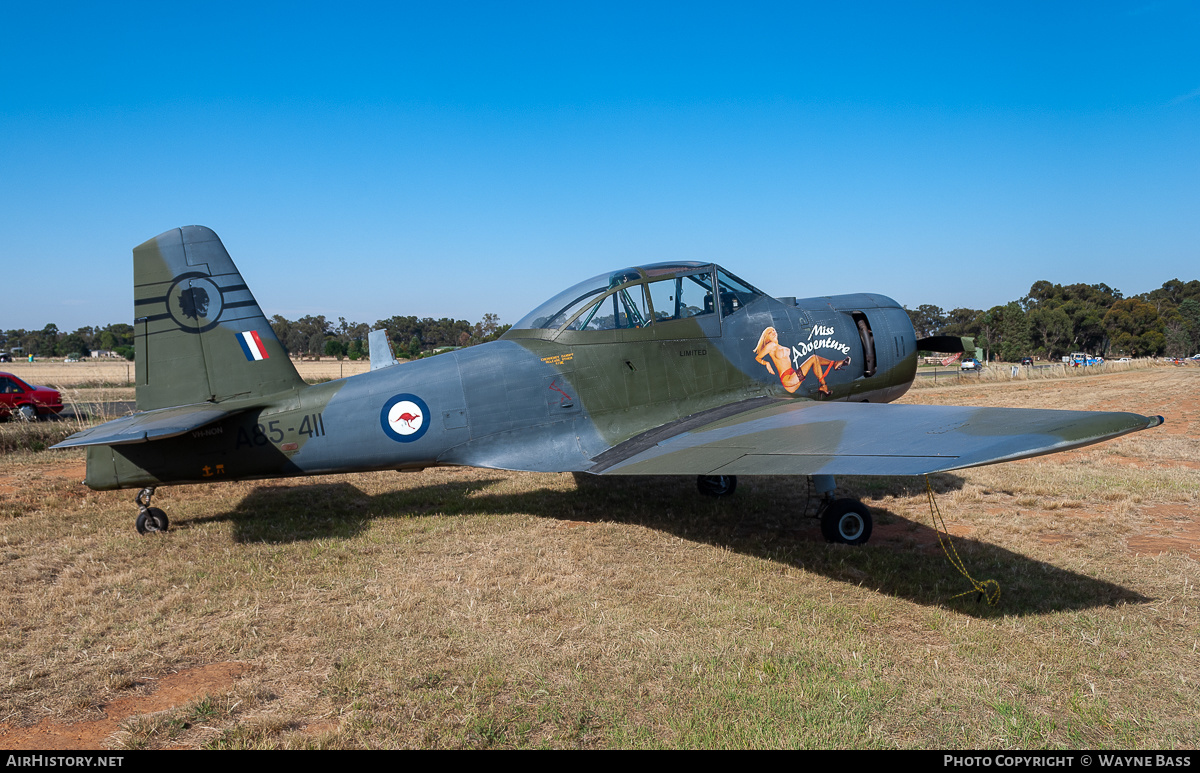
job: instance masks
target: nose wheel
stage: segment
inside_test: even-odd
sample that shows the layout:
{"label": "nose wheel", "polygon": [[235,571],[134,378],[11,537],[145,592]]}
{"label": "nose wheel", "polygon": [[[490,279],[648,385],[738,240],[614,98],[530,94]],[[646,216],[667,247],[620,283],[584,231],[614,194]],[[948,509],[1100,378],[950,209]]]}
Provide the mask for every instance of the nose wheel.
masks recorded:
{"label": "nose wheel", "polygon": [[137,517],[135,526],[139,534],[144,534],[156,532],[166,532],[169,527],[169,519],[163,510],[150,506],[151,500],[155,490],[152,486],[141,490],[135,498],[135,502],[139,507],[139,513]]}

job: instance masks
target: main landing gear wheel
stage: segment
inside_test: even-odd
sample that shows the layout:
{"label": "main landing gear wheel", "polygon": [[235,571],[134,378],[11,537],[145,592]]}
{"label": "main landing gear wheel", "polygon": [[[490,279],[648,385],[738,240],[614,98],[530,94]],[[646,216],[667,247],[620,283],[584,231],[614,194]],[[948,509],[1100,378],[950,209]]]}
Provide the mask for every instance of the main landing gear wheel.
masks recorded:
{"label": "main landing gear wheel", "polygon": [[152,487],[141,489],[135,498],[135,502],[139,507],[139,514],[136,521],[136,528],[139,534],[143,534],[158,532],[166,532],[169,528],[169,519],[163,510],[149,506],[155,489]]}
{"label": "main landing gear wheel", "polygon": [[830,503],[821,516],[821,528],[824,538],[829,542],[841,543],[851,545],[860,545],[866,543],[872,532],[872,519],[868,508],[859,501],[851,499],[840,499]]}
{"label": "main landing gear wheel", "polygon": [[736,489],[737,483],[736,476],[697,476],[697,486],[700,493],[706,496],[715,497],[722,497],[732,495]]}

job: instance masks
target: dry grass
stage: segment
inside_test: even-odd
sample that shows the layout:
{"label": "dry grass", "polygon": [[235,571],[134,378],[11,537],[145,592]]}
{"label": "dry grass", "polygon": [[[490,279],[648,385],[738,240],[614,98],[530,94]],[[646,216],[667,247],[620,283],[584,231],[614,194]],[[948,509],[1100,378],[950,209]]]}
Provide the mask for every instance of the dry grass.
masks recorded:
{"label": "dry grass", "polygon": [[47,415],[32,421],[26,420],[16,413],[10,414],[6,420],[0,420],[0,454],[28,451],[42,451],[75,433],[118,416],[116,401],[134,401],[134,388],[92,387],[62,387],[60,392],[64,406],[63,412],[59,415]]}
{"label": "dry grass", "polygon": [[[0,370],[14,374],[31,384],[48,386],[60,391],[66,410],[61,418],[52,417],[31,423],[18,420],[0,421],[0,453],[43,450],[88,426],[121,415],[114,403],[119,402],[132,403],[135,399],[133,363],[120,360],[86,360],[76,363],[46,361],[5,363]],[[299,374],[311,384],[369,371],[369,362],[330,359],[295,361]]]}
{"label": "dry grass", "polygon": [[[14,374],[31,384],[51,386],[56,389],[133,386],[134,363],[121,360],[86,360],[76,363],[47,360],[43,361],[4,363],[0,369]],[[329,380],[369,371],[369,360],[364,359],[357,361],[344,360],[340,362],[333,358],[325,358],[320,360],[293,361],[301,377],[309,381]]]}
{"label": "dry grass", "polygon": [[[31,363],[17,362],[0,366],[6,372],[11,372],[30,383],[50,386],[57,389],[132,386],[134,373],[134,363],[121,360],[86,360],[76,363],[48,360]],[[1158,360],[1144,359],[1128,363],[1111,362],[1087,368],[1070,368],[1055,366],[1037,369],[1019,368],[1014,379],[1010,366],[1002,363],[987,368],[981,373],[962,373],[951,367],[939,368],[937,378],[923,377],[917,379],[914,388],[924,389],[949,382],[968,384],[995,381],[1017,381],[1088,377],[1110,373],[1155,368],[1196,367],[1192,365],[1173,366]],[[301,377],[310,382],[335,379],[367,372],[370,366],[367,358],[355,361],[324,358],[319,360],[293,360]]]}
{"label": "dry grass", "polygon": [[[0,745],[40,720],[83,723],[125,712],[94,743],[119,748],[198,747],[240,748],[461,747],[1195,748],[1198,744],[1197,501],[1200,484],[1198,369],[1155,369],[1092,378],[921,389],[910,401],[1127,410],[1166,415],[1165,427],[1069,454],[934,477],[932,481],[971,574],[1002,584],[998,606],[978,605],[937,549],[921,481],[890,478],[846,479],[846,491],[865,498],[876,516],[876,534],[864,549],[826,545],[815,522],[801,517],[805,479],[745,479],[730,502],[703,500],[690,480],[613,480],[578,488],[573,477],[452,469],[162,489],[155,501],[171,516],[172,532],[149,539],[134,534],[132,492],[94,493],[80,486],[81,454],[9,454],[0,462],[0,610],[3,663]],[[167,708],[136,703],[166,693],[168,680],[228,662],[240,665],[235,675],[181,696]]]}
{"label": "dry grass", "polygon": [[1044,364],[1031,368],[1009,363],[994,363],[980,371],[961,371],[956,365],[945,367],[919,367],[919,376],[913,384],[914,389],[926,389],[949,385],[1057,380],[1083,378],[1162,368],[1196,367],[1195,363],[1190,362],[1177,366],[1155,358],[1144,358],[1127,362],[1107,361],[1102,364],[1084,367],[1074,367],[1056,363]]}
{"label": "dry grass", "polygon": [[30,363],[22,360],[4,364],[0,369],[13,374],[31,384],[49,386],[53,388],[117,386],[132,385],[134,377],[134,362],[115,359],[87,359],[76,363],[68,363],[58,360],[40,360]]}

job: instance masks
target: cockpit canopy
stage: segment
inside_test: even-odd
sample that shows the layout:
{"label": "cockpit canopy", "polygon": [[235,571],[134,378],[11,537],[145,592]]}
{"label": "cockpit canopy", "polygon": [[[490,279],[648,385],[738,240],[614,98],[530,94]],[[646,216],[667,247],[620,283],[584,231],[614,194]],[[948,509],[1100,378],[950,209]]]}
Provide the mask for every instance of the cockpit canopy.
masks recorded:
{"label": "cockpit canopy", "polygon": [[537,307],[514,325],[514,329],[532,329],[586,331],[636,328],[718,313],[724,318],[735,314],[763,293],[715,265],[695,262],[675,262],[627,268],[599,275],[569,288]]}

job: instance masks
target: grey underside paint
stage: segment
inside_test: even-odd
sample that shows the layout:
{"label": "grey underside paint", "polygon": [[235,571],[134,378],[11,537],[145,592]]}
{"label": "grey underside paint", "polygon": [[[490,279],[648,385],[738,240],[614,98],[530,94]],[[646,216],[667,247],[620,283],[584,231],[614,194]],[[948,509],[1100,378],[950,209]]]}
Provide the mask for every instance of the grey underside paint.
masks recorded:
{"label": "grey underside paint", "polygon": [[567,373],[542,361],[514,342],[503,340],[457,351],[452,356],[460,374],[461,394],[469,428],[470,440],[448,449],[438,457],[440,463],[505,469],[553,472],[584,470],[591,466],[590,457],[607,448],[583,407],[583,401]]}
{"label": "grey underside paint", "polygon": [[[591,423],[584,418],[577,402],[563,406],[562,393],[549,388],[552,383],[573,396],[573,388],[563,375],[512,342],[500,341],[393,367],[385,368],[343,380],[344,387],[321,408],[326,435],[294,455],[291,460],[305,471],[319,472],[444,464],[533,471],[563,471],[587,469],[591,456],[605,448]],[[405,394],[419,397],[428,406],[428,428],[418,440],[403,443],[387,436],[381,428],[381,411],[389,399]],[[587,439],[589,454],[579,438]]]}

